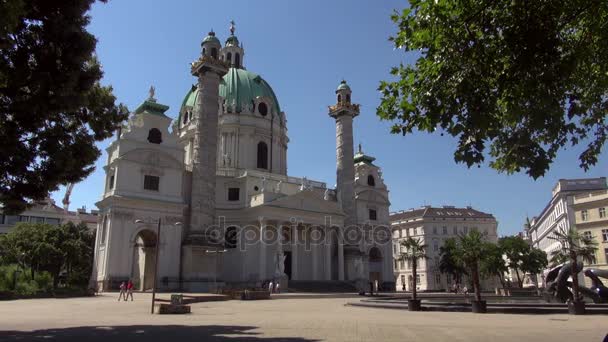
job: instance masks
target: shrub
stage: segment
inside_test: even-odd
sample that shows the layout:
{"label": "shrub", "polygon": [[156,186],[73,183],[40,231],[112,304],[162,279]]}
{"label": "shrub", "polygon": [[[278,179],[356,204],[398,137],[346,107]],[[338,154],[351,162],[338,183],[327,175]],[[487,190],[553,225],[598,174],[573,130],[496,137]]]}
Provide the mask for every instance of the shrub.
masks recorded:
{"label": "shrub", "polygon": [[31,280],[27,282],[18,282],[15,291],[18,295],[25,296],[29,296],[34,295],[38,293],[38,288],[37,284],[35,280]]}

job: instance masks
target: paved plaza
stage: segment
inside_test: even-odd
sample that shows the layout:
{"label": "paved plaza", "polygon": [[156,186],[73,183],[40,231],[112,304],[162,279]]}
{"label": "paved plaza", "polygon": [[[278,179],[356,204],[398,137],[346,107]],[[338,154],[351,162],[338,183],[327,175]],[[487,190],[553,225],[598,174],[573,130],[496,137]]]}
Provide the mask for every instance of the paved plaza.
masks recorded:
{"label": "paved plaza", "polygon": [[557,315],[523,315],[495,314],[477,315],[470,313],[436,312],[409,312],[400,310],[365,308],[346,306],[348,302],[360,300],[356,297],[324,298],[291,298],[287,296],[279,296],[272,300],[260,301],[231,301],[198,303],[192,305],[192,314],[175,316],[167,315],[150,315],[150,294],[137,294],[133,302],[117,302],[115,294],[105,294],[97,297],[64,299],[38,299],[0,302],[0,341],[172,341],[176,342],[193,341],[392,341],[566,341],[602,341],[608,332],[607,317],[603,315],[581,316]]}

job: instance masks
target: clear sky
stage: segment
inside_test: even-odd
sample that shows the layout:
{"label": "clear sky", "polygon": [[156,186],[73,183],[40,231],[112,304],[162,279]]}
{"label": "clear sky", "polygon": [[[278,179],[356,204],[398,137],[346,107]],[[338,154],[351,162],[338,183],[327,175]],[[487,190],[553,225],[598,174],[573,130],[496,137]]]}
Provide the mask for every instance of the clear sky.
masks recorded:
{"label": "clear sky", "polygon": [[[411,62],[413,58],[393,48],[387,38],[397,30],[389,17],[393,10],[405,7],[407,2],[391,0],[288,1],[284,0],[260,1],[113,0],[106,4],[97,3],[93,8],[90,30],[98,39],[97,52],[105,72],[103,83],[112,85],[118,100],[133,110],[146,98],[150,85],[155,85],[157,101],[170,106],[167,115],[176,118],[181,101],[195,80],[190,74],[188,65],[200,55],[200,42],[212,28],[222,42],[228,37],[229,20],[236,20],[236,34],[245,47],[244,65],[247,69],[260,75],[272,86],[287,117],[290,142],[288,149],[288,174],[326,182],[330,186],[335,185],[335,123],[327,114],[327,106],[335,102],[335,88],[344,77],[353,90],[353,102],[361,104],[361,115],[355,119],[355,144],[362,143],[365,152],[376,157],[390,191],[391,212],[426,205],[471,205],[477,209],[494,214],[499,222],[499,235],[513,234],[520,231],[526,215],[534,216],[540,212],[550,198],[553,185],[561,178],[595,177],[608,175],[608,160],[605,151],[596,167],[586,173],[578,167],[577,157],[582,147],[564,150],[545,178],[534,181],[524,174],[506,175],[500,174],[486,166],[470,169],[453,161],[454,139],[436,134],[417,133],[406,137],[389,134],[390,123],[380,121],[374,112],[381,98],[377,89],[380,80],[389,79],[390,66]],[[98,144],[104,152],[94,173],[73,188],[71,209],[82,206],[92,209],[101,196],[104,180],[103,168],[108,140]],[[52,195],[60,205],[65,189],[61,189]]]}

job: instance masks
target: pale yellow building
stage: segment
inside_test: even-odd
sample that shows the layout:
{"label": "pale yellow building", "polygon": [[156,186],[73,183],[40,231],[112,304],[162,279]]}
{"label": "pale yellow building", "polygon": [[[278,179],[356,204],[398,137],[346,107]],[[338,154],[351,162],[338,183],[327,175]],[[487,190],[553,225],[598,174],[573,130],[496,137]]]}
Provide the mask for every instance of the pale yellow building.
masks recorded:
{"label": "pale yellow building", "polygon": [[[591,264],[585,263],[585,268],[591,268],[608,269],[608,190],[602,190],[575,195],[572,206],[575,214],[575,225],[577,230],[584,235],[593,237],[598,244],[598,249],[595,254],[595,262]],[[585,277],[586,287],[591,285],[590,279]]]}

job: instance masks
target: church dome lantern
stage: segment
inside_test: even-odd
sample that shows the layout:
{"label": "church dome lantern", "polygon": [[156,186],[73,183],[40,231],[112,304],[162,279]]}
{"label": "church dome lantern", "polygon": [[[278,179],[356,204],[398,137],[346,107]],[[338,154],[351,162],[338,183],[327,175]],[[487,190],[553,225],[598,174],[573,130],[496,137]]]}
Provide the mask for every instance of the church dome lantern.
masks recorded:
{"label": "church dome lantern", "polygon": [[208,34],[203,40],[201,44],[202,50],[202,56],[208,56],[217,59],[219,55],[221,48],[221,44],[219,40],[215,35],[215,33],[212,29]]}
{"label": "church dome lantern", "polygon": [[231,21],[230,30],[230,36],[226,39],[224,48],[221,51],[221,59],[227,62],[230,66],[234,68],[243,68],[243,64],[244,50],[241,44],[238,39],[234,34],[235,30],[235,25],[234,21]]}
{"label": "church dome lantern", "polygon": [[337,98],[337,103],[340,104],[350,104],[351,102],[351,96],[352,92],[350,87],[346,82],[345,80],[342,80],[336,90]]}

